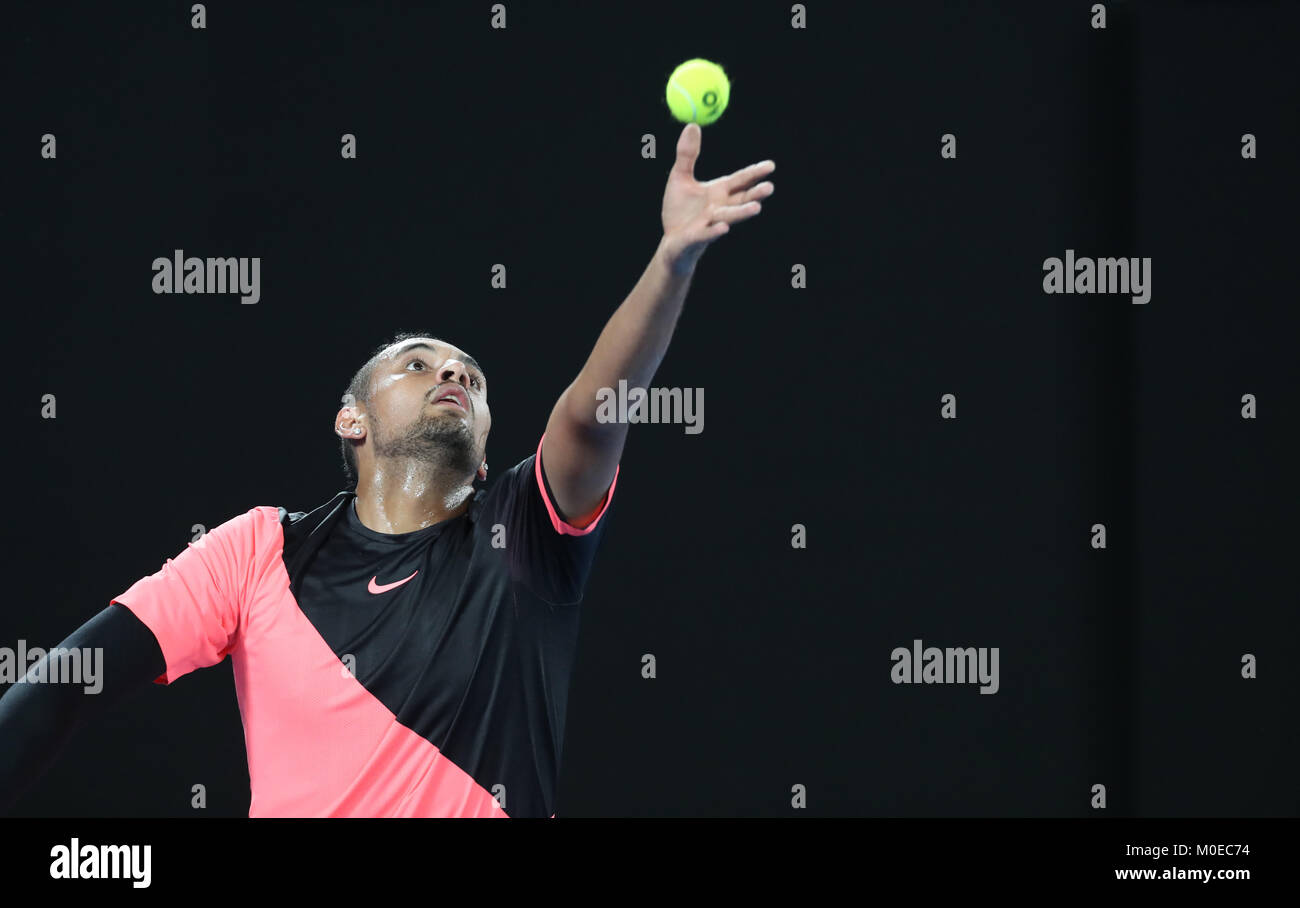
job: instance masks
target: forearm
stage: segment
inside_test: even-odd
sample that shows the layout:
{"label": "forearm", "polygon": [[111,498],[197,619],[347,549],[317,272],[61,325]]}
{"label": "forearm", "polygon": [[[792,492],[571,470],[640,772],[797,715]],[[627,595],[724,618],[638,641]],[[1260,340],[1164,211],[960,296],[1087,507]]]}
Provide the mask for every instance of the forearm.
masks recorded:
{"label": "forearm", "polygon": [[645,387],[652,379],[664,357],[683,307],[693,273],[693,267],[679,272],[670,267],[663,254],[664,246],[661,242],[634,288],[606,323],[581,371],[558,402],[574,424],[594,434],[605,432],[626,433],[626,425],[602,424],[597,420],[597,394],[601,388],[614,388],[624,379],[630,387]]}
{"label": "forearm", "polygon": [[71,736],[78,722],[77,697],[79,693],[57,685],[20,683],[13,685],[0,699],[0,761],[0,812],[7,812],[17,800],[43,773]]}
{"label": "forearm", "polygon": [[[99,663],[101,674],[97,693],[87,693],[83,684],[36,682],[14,683],[0,698],[0,812],[9,811],[20,796],[44,773],[81,723],[93,714],[102,714],[130,692],[146,686],[166,670],[165,658],[152,632],[123,605],[109,605],[58,645],[61,650],[99,651],[105,655]],[[47,678],[50,654],[45,656]]]}

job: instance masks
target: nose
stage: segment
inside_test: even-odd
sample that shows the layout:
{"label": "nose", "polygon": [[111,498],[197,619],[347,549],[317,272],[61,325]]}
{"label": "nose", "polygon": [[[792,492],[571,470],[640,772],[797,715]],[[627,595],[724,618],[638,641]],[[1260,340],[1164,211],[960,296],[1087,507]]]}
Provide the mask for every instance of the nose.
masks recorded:
{"label": "nose", "polygon": [[468,386],[467,373],[467,369],[465,365],[459,361],[454,359],[448,359],[439,372],[439,382],[451,381],[455,381],[463,386]]}

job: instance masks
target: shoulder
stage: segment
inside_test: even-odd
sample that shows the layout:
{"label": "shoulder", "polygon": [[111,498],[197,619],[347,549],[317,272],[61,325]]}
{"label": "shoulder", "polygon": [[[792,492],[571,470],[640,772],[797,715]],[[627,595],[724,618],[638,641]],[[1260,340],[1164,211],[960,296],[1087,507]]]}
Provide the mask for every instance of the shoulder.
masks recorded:
{"label": "shoulder", "polygon": [[533,472],[534,454],[528,457],[491,478],[487,484],[476,489],[472,497],[469,513],[472,522],[480,523],[487,517],[512,508],[527,491],[527,483]]}

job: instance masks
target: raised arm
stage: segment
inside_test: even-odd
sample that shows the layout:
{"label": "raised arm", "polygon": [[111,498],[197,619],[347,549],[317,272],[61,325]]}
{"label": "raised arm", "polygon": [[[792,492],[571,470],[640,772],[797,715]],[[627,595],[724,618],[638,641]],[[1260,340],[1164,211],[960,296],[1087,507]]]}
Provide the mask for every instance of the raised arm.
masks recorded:
{"label": "raised arm", "polygon": [[599,423],[596,418],[599,389],[616,387],[621,378],[631,387],[647,387],[662,361],[684,303],[694,269],[705,248],[728,231],[731,224],[753,217],[762,209],[759,200],[775,191],[771,181],[757,182],[776,168],[769,159],[707,182],[696,181],[693,171],[701,146],[701,127],[693,123],[686,125],[677,141],[675,162],[668,179],[662,206],[663,236],[640,280],[608,321],[580,373],[559,397],[549,418],[541,456],[556,503],[567,516],[587,514],[600,504],[612,481],[629,430],[626,423]]}

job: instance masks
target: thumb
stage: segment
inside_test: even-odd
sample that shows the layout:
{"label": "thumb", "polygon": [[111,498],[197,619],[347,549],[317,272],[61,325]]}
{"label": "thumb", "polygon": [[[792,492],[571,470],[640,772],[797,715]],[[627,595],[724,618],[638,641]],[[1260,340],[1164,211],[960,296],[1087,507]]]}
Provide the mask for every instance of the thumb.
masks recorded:
{"label": "thumb", "polygon": [[676,146],[676,156],[673,172],[687,178],[694,179],[694,166],[700,150],[701,140],[701,127],[695,123],[687,123],[681,133]]}

